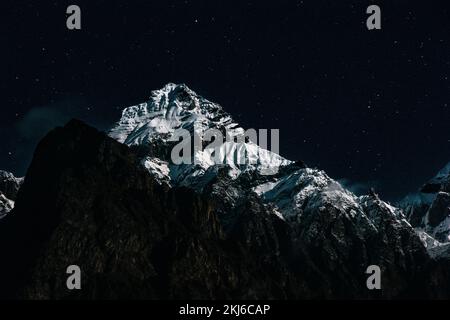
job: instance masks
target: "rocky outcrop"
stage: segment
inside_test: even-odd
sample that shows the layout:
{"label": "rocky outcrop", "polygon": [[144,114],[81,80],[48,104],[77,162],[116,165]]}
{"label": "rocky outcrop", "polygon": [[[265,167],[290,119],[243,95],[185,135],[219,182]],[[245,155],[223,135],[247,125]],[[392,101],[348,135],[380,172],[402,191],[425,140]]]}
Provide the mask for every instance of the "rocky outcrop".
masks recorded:
{"label": "rocky outcrop", "polygon": [[438,192],[435,199],[431,205],[429,209],[427,218],[428,224],[432,227],[437,227],[441,223],[447,218],[450,217],[450,194],[443,192]]}
{"label": "rocky outcrop", "polygon": [[4,194],[4,196],[13,201],[15,201],[16,197],[21,185],[23,182],[23,178],[17,178],[11,173],[6,171],[0,170],[0,192]]}
{"label": "rocky outcrop", "polygon": [[13,174],[6,171],[0,170],[0,220],[4,217],[13,209],[14,205],[14,201],[16,197],[21,185],[23,182],[23,178],[16,178]]}
{"label": "rocky outcrop", "polygon": [[416,228],[427,232],[437,240],[443,243],[450,242],[450,163],[440,171],[437,175],[424,184],[418,193],[409,196],[402,200],[399,206],[402,207],[412,225]]}
{"label": "rocky outcrop", "polygon": [[13,208],[14,206],[14,202],[6,197],[3,193],[0,192],[0,219],[4,218]]}

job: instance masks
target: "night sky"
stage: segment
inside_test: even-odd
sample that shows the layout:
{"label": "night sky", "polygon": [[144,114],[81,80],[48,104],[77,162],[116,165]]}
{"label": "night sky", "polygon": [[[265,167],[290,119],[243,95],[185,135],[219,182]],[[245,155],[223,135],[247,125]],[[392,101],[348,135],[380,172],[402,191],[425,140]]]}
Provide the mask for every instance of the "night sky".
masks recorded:
{"label": "night sky", "polygon": [[[120,118],[120,112],[124,107],[146,101],[152,89],[158,89],[168,82],[185,83],[196,92],[221,105],[245,128],[280,128],[281,155],[293,160],[301,159],[311,166],[323,169],[332,177],[341,180],[358,192],[364,192],[372,185],[385,199],[393,201],[417,188],[450,160],[450,5],[448,1],[294,1],[265,4],[261,1],[160,1],[139,1],[124,3],[113,1],[26,1],[2,2],[0,20],[1,51],[0,116],[0,168],[24,175],[37,141],[51,128],[75,116],[104,131]],[[66,27],[66,7],[71,4],[80,5],[82,14],[82,31],[69,31]],[[368,31],[366,27],[366,7],[371,4],[380,5],[382,14],[382,30]]]}

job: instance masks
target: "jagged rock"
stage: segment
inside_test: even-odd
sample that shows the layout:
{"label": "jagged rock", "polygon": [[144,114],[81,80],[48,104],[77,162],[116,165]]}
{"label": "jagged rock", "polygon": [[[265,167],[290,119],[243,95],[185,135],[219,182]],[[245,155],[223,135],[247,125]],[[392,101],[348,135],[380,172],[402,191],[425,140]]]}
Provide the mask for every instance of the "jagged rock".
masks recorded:
{"label": "jagged rock", "polygon": [[[450,197],[449,193],[450,177],[450,162],[422,187],[419,193],[410,195],[401,201],[399,205],[402,207],[413,226],[428,233],[439,241],[445,243],[450,241]],[[440,252],[439,250],[434,252]]]}
{"label": "jagged rock", "polygon": [[[228,174],[236,177],[243,173],[250,171],[267,172],[276,172],[282,167],[293,163],[277,154],[261,148],[244,136],[244,131],[221,106],[202,97],[183,84],[177,84],[169,83],[161,89],[153,91],[148,101],[135,106],[128,107],[123,110],[121,120],[110,130],[109,135],[118,141],[134,148],[140,148],[142,162],[151,173],[157,165],[154,161],[155,157],[164,162],[167,169],[160,179],[174,186],[186,186],[200,191],[214,178],[218,171],[215,167],[218,163],[214,159],[213,150],[196,150],[192,155],[192,164],[182,165],[174,165],[171,161],[171,150],[178,141],[178,137],[185,132],[202,137],[205,131],[209,129],[215,129],[221,132],[224,140],[228,135],[231,141],[221,145],[218,151],[222,158],[222,163],[230,169]],[[233,160],[239,157],[244,159],[240,164]],[[202,142],[203,147],[210,143]],[[161,172],[155,172],[158,177]],[[242,142],[233,142],[237,140]]]}
{"label": "jagged rock", "polygon": [[13,201],[15,201],[16,197],[21,185],[23,182],[23,178],[17,178],[11,173],[6,171],[0,170],[0,193],[1,191],[4,195],[4,196]]}
{"label": "jagged rock", "polygon": [[16,178],[13,174],[6,171],[0,170],[0,219],[4,218],[14,207],[14,201],[16,197],[21,185],[23,182],[23,178]]}
{"label": "jagged rock", "polygon": [[0,219],[4,218],[13,208],[14,206],[14,202],[6,197],[1,191],[0,193]]}
{"label": "jagged rock", "polygon": [[450,194],[443,192],[439,192],[436,197],[428,211],[428,222],[431,227],[436,227],[443,221],[450,216]]}

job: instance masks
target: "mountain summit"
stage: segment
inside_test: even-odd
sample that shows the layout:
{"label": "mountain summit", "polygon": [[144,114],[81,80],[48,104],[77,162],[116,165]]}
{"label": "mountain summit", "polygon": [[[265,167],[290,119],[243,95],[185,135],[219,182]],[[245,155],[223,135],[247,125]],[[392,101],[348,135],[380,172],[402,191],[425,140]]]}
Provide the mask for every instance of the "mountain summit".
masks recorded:
{"label": "mountain summit", "polygon": [[445,167],[438,172],[433,178],[429,180],[422,186],[418,192],[409,195],[402,200],[399,205],[404,211],[408,218],[416,229],[427,233],[440,242],[445,243],[450,253],[450,162]]}
{"label": "mountain summit", "polygon": [[[159,90],[152,91],[149,101],[123,109],[121,120],[109,132],[110,137],[131,147],[140,147],[144,152],[142,159],[143,165],[160,179],[173,185],[195,186],[201,189],[218,174],[218,164],[223,164],[228,170],[229,176],[238,177],[242,172],[257,171],[264,174],[276,173],[279,168],[291,163],[277,154],[260,147],[255,142],[244,137],[244,131],[221,106],[202,97],[183,84],[177,84],[169,83]],[[170,159],[171,151],[179,138],[188,133],[192,137],[197,136],[203,139],[208,129],[213,129],[222,134],[223,139],[229,138],[216,151],[212,148],[195,149],[191,158],[193,165],[174,165]],[[236,159],[241,157],[245,159],[237,163]],[[206,140],[200,144],[205,147]]]}
{"label": "mountain summit", "polygon": [[20,187],[23,182],[23,178],[17,178],[11,173],[6,171],[0,170],[0,219],[2,218],[12,210],[14,206],[14,202],[16,198],[18,191]]}
{"label": "mountain summit", "polygon": [[[381,212],[404,228],[415,233],[404,212],[381,200],[369,190],[367,196],[358,197],[320,170],[308,168],[301,162],[293,162],[260,147],[251,141],[224,143],[220,148],[224,159],[233,159],[238,150],[244,149],[247,157],[258,157],[257,165],[236,166],[233,162],[215,163],[211,151],[207,150],[194,151],[193,158],[200,160],[191,164],[174,164],[169,156],[174,145],[173,136],[181,136],[177,131],[184,130],[190,133],[200,135],[210,128],[215,128],[222,132],[228,130],[235,136],[243,135],[244,131],[221,106],[200,96],[183,84],[169,83],[159,90],[154,90],[147,102],[124,109],[120,120],[109,132],[110,137],[137,150],[143,166],[160,182],[173,186],[185,186],[201,193],[207,194],[223,207],[222,219],[226,226],[234,221],[226,208],[233,208],[251,195],[261,201],[271,213],[293,225],[304,221],[307,216],[321,216],[316,211],[324,210],[328,213],[332,209],[340,212],[349,219],[356,229],[372,230],[377,231],[383,220],[380,216]],[[449,172],[450,164],[423,187],[423,190],[441,189],[445,187]],[[420,238],[431,237],[421,229],[416,229]],[[426,232],[431,232],[433,236],[437,236],[436,232],[428,228]],[[409,219],[414,216],[407,210]]]}

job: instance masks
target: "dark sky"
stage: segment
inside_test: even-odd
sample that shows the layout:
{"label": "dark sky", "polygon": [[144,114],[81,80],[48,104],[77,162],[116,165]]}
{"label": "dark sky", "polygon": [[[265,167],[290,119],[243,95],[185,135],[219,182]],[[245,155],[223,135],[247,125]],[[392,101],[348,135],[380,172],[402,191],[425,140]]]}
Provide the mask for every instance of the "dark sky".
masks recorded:
{"label": "dark sky", "polygon": [[[281,154],[290,159],[303,159],[307,164],[323,169],[334,178],[344,180],[358,190],[373,186],[388,200],[393,200],[415,189],[450,160],[450,5],[448,1],[295,1],[266,3],[259,1],[160,1],[131,1],[26,1],[2,2],[1,15],[0,167],[24,175],[36,143],[49,129],[75,116],[101,129],[105,129],[119,119],[121,108],[147,100],[151,90],[159,88],[168,82],[182,82],[212,101],[219,102],[245,128],[280,128]],[[367,6],[374,3],[382,8],[382,30],[368,31],[365,26]],[[69,31],[66,27],[66,7],[71,4],[80,5],[82,14],[82,31]]]}

